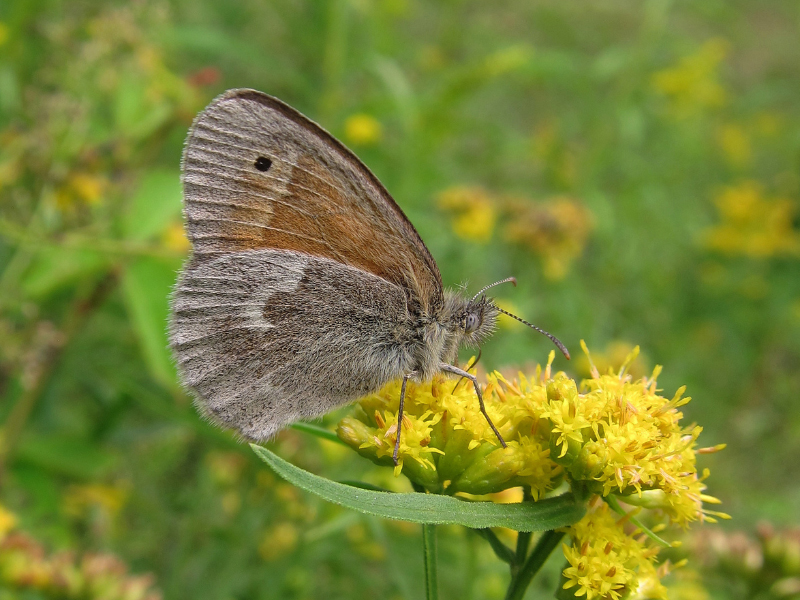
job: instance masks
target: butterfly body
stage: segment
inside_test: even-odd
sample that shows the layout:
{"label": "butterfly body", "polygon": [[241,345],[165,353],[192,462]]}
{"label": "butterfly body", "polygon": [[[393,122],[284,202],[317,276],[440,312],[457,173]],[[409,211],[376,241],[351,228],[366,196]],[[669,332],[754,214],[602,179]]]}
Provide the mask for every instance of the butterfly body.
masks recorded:
{"label": "butterfly body", "polygon": [[318,416],[377,390],[390,381],[415,371],[417,379],[427,380],[440,371],[441,362],[452,363],[463,340],[460,311],[466,310],[469,301],[448,293],[439,313],[420,317],[409,312],[403,290],[371,274],[331,261],[294,252],[258,250],[222,255],[211,260],[188,263],[174,293],[171,343],[178,360],[184,384],[196,392],[200,410],[250,439],[267,439],[290,422]]}
{"label": "butterfly body", "polygon": [[416,231],[373,174],[353,154],[321,128],[275,98],[252,90],[232,90],[217,98],[197,117],[188,136],[182,164],[186,229],[194,251],[179,277],[171,302],[170,341],[183,384],[194,392],[199,409],[212,419],[254,440],[266,440],[292,421],[316,417],[376,390],[400,377],[428,380],[456,360],[459,345],[477,345],[493,331],[499,309],[485,298],[469,299],[443,288],[438,268]]}

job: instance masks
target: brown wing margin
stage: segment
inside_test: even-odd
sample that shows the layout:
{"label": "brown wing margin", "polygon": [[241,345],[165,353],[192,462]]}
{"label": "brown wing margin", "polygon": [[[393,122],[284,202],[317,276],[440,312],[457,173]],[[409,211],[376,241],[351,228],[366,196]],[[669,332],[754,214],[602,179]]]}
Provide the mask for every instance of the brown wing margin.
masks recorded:
{"label": "brown wing margin", "polygon": [[[189,134],[182,161],[187,229],[197,255],[268,247],[293,250],[332,259],[372,273],[405,288],[410,301],[418,301],[422,310],[432,309],[442,301],[442,280],[435,262],[412,224],[377,178],[349,149],[312,121],[278,99],[254,90],[230,90],[214,100],[197,118]],[[265,174],[254,169],[254,160],[262,154],[274,162]]]}

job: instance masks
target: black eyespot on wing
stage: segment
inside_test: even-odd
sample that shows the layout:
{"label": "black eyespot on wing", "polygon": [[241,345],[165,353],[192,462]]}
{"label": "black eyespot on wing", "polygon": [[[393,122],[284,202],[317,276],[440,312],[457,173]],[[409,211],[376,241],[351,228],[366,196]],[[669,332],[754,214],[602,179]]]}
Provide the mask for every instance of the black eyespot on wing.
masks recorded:
{"label": "black eyespot on wing", "polygon": [[272,165],[272,161],[268,158],[263,156],[259,156],[255,161],[254,165],[256,169],[262,172],[266,172]]}

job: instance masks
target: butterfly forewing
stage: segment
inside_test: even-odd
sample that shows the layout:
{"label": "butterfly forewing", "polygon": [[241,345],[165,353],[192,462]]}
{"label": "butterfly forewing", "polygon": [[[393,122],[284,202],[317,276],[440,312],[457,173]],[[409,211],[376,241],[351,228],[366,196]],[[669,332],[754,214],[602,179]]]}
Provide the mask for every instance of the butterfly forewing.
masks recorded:
{"label": "butterfly forewing", "polygon": [[288,250],[325,258],[371,273],[401,287],[410,305],[428,313],[442,303],[442,281],[435,262],[414,228],[374,175],[354,155],[320,127],[275,98],[252,90],[232,90],[219,97],[197,117],[187,140],[183,162],[183,177],[187,230],[197,260],[223,252],[236,252],[268,248]]}

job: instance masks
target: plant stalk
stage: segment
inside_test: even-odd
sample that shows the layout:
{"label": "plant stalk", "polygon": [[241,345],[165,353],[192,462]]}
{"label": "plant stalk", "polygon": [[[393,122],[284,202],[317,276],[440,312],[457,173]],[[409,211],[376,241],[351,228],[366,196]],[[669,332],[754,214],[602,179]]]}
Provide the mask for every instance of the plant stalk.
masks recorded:
{"label": "plant stalk", "polygon": [[525,593],[533,578],[538,572],[556,547],[564,535],[564,532],[554,530],[545,532],[539,540],[532,552],[528,558],[515,576],[513,576],[506,595],[505,600],[521,600]]}
{"label": "plant stalk", "polygon": [[430,524],[423,524],[423,548],[425,575],[426,593],[426,600],[438,600],[437,556],[436,541],[436,525]]}

